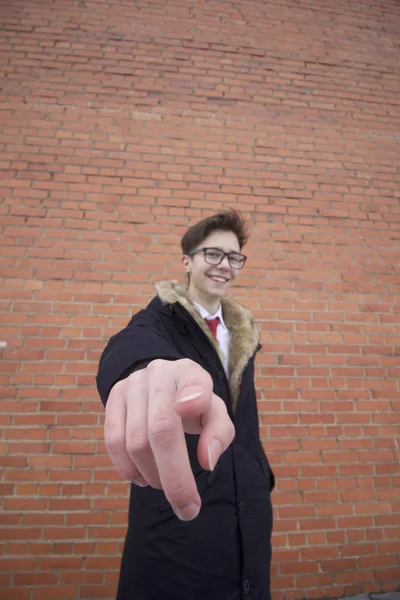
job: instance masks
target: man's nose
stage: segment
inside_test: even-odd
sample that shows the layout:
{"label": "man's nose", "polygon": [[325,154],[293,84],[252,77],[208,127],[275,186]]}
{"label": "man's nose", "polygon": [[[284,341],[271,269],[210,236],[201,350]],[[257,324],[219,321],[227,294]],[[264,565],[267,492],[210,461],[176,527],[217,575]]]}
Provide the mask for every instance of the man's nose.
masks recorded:
{"label": "man's nose", "polygon": [[224,256],[224,257],[220,263],[219,262],[218,269],[220,271],[229,272],[230,274],[231,270],[231,266],[229,263],[228,257],[226,256]]}
{"label": "man's nose", "polygon": [[227,267],[230,271],[230,267],[231,268],[229,263],[228,256],[224,256],[223,260],[221,262],[218,266],[221,267]]}

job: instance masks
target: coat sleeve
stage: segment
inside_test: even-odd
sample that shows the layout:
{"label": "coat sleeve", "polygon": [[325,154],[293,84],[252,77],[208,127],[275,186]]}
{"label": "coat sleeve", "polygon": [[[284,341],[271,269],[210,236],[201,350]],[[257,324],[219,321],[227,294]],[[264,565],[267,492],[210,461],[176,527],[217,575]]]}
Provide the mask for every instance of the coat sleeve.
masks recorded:
{"label": "coat sleeve", "polygon": [[175,360],[183,358],[174,346],[165,329],[158,320],[155,314],[145,309],[135,315],[125,329],[110,338],[101,356],[96,381],[98,390],[102,401],[105,406],[112,387],[120,380],[127,376],[137,368],[143,366],[156,359]]}

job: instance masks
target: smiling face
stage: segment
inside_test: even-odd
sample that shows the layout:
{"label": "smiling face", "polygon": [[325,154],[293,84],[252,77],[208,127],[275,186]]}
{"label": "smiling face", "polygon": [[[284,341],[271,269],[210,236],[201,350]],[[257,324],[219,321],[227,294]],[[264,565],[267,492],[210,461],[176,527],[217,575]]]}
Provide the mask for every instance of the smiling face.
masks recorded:
{"label": "smiling face", "polygon": [[[221,297],[225,295],[239,271],[231,267],[226,256],[219,265],[210,265],[205,260],[203,251],[191,256],[183,256],[182,261],[184,265],[186,273],[190,274],[190,282],[188,290],[188,294],[191,299],[196,301],[209,311],[212,315],[218,309]],[[240,247],[239,242],[235,234],[230,231],[214,231],[195,249],[205,248],[217,248],[226,252],[235,252],[240,253]]]}

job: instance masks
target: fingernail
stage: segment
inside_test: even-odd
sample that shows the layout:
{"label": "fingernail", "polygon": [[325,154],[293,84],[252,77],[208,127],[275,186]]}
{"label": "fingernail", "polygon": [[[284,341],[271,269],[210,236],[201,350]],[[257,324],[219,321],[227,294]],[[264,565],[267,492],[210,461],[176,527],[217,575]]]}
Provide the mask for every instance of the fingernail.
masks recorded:
{"label": "fingernail", "polygon": [[192,400],[201,396],[202,394],[202,392],[196,392],[179,398],[176,400],[179,402],[186,402]]}
{"label": "fingernail", "polygon": [[132,483],[140,487],[147,487],[148,485],[148,484],[144,479],[144,478],[140,476],[136,479],[132,481]]}
{"label": "fingernail", "polygon": [[210,441],[208,448],[208,452],[209,466],[211,471],[213,471],[218,460],[222,452],[222,447],[221,442],[217,439],[215,438]]}
{"label": "fingernail", "polygon": [[192,503],[187,506],[186,507],[181,509],[175,508],[175,512],[179,519],[183,520],[184,521],[188,521],[194,519],[198,515],[200,510],[200,506],[194,503]]}

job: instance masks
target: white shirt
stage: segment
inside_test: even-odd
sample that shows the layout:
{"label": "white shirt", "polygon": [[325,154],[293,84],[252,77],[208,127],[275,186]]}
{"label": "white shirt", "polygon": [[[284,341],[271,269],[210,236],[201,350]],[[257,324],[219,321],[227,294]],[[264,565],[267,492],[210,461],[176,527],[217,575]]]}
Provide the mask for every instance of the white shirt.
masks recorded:
{"label": "white shirt", "polygon": [[224,356],[224,369],[227,376],[229,379],[229,351],[230,337],[229,330],[226,325],[223,318],[221,304],[215,314],[211,315],[208,311],[199,304],[197,302],[193,302],[198,310],[202,318],[214,318],[219,317],[219,322],[217,326],[216,337],[220,348]]}

